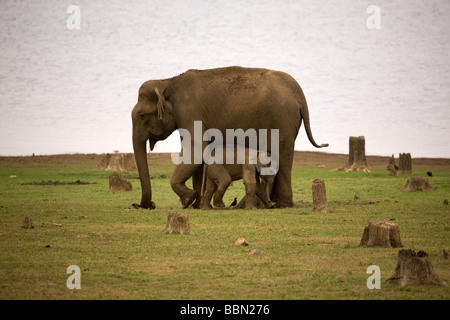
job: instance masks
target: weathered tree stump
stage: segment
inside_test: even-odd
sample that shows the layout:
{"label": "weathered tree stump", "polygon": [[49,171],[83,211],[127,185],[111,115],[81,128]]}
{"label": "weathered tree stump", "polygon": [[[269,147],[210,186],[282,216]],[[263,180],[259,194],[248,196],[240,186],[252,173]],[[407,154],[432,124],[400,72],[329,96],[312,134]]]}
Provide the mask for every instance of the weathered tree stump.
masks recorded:
{"label": "weathered tree stump", "polygon": [[108,153],[101,157],[100,162],[97,164],[96,169],[97,170],[105,170],[109,163],[111,159],[112,155]]}
{"label": "weathered tree stump", "polygon": [[116,153],[112,155],[108,154],[104,155],[96,166],[96,170],[115,171],[130,171],[137,170],[134,154],[122,154]]}
{"label": "weathered tree stump", "polygon": [[327,202],[325,185],[324,180],[320,179],[315,179],[312,184],[313,206],[313,211],[316,212],[321,212],[325,213],[329,211],[330,209]]}
{"label": "weathered tree stump", "polygon": [[400,153],[399,156],[399,174],[402,175],[411,175],[412,173],[411,154],[409,153]]}
{"label": "weathered tree stump", "polygon": [[401,242],[399,229],[398,225],[392,222],[381,219],[378,219],[374,222],[370,222],[365,228],[360,242],[359,247],[369,247],[378,246],[388,248],[392,248],[403,247]]}
{"label": "weathered tree stump", "polygon": [[420,177],[413,177],[409,179],[408,179],[406,184],[402,189],[402,191],[420,191],[424,192],[429,191],[433,191],[433,189],[430,185],[428,181],[428,179]]}
{"label": "weathered tree stump", "polygon": [[365,172],[371,172],[367,164],[365,153],[365,136],[361,136],[357,137],[349,137],[349,159],[347,165],[343,168],[339,170],[343,171],[350,172],[350,171]]}
{"label": "weathered tree stump", "polygon": [[34,228],[33,223],[32,225],[32,220],[27,217],[25,217],[22,227],[23,228],[27,229],[31,229]]}
{"label": "weathered tree stump", "polygon": [[163,229],[163,233],[168,234],[176,233],[185,234],[192,234],[194,233],[190,230],[189,217],[186,215],[184,215],[173,212],[169,212],[167,219],[167,221],[164,231]]}
{"label": "weathered tree stump", "polygon": [[398,251],[398,260],[394,275],[387,280],[386,283],[399,284],[402,286],[413,285],[428,285],[447,286],[435,272],[426,252],[420,250],[416,255],[416,251],[403,249]]}
{"label": "weathered tree stump", "polygon": [[132,183],[126,180],[120,175],[117,172],[113,172],[109,177],[109,188],[111,192],[127,191],[131,191],[132,189]]}
{"label": "weathered tree stump", "polygon": [[390,176],[396,176],[399,168],[395,163],[394,155],[391,156],[389,163],[387,167],[387,170],[390,172]]}

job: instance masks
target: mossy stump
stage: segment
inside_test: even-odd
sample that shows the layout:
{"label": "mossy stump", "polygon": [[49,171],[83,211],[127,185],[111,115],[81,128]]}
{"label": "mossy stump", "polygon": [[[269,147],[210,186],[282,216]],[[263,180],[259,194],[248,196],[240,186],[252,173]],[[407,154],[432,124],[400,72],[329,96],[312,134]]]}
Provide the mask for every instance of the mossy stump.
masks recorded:
{"label": "mossy stump", "polygon": [[126,180],[120,175],[116,172],[113,172],[109,177],[109,188],[111,192],[130,191],[132,191],[132,183]]}
{"label": "mossy stump", "polygon": [[406,184],[402,189],[402,191],[423,191],[421,192],[433,191],[433,189],[430,185],[428,181],[428,179],[420,177],[413,177],[409,179],[408,180]]}
{"label": "mossy stump", "polygon": [[325,185],[324,180],[320,179],[315,179],[312,184],[313,206],[313,211],[316,212],[320,212],[325,213],[329,211],[330,209],[327,202]]}
{"label": "mossy stump", "polygon": [[401,242],[400,233],[398,225],[390,221],[386,221],[382,219],[378,219],[374,222],[370,222],[364,229],[363,235],[360,242],[359,247],[372,247],[377,246],[387,248],[392,248],[403,247]]}
{"label": "mossy stump", "polygon": [[395,284],[400,284],[401,286],[416,285],[426,285],[447,286],[439,277],[434,270],[427,253],[423,251],[416,252],[412,250],[405,250],[403,249],[398,251],[398,259],[395,274],[386,281],[386,283]]}
{"label": "mossy stump", "polygon": [[190,230],[189,217],[186,215],[179,214],[174,212],[169,212],[167,219],[167,222],[164,230],[163,231],[164,234],[180,233],[181,234],[192,234],[194,233]]}

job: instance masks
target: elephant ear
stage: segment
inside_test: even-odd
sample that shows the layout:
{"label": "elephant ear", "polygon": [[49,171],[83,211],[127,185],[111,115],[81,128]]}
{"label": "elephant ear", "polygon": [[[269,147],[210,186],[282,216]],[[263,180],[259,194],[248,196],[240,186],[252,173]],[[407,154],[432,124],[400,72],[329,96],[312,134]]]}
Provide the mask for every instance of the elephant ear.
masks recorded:
{"label": "elephant ear", "polygon": [[158,98],[157,106],[158,114],[158,118],[159,120],[163,120],[164,111],[164,107],[165,99],[163,95],[159,92],[158,88],[155,88],[155,92]]}

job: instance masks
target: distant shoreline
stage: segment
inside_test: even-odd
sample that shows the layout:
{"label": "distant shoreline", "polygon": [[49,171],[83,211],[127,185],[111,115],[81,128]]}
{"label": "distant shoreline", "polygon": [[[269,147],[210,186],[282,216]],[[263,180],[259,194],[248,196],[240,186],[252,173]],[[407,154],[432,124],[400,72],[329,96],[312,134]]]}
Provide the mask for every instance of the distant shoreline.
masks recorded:
{"label": "distant shoreline", "polygon": [[[72,164],[83,163],[96,165],[106,153],[99,154],[89,153],[85,154],[81,153],[75,153],[73,154],[39,155],[17,156],[0,156],[0,164],[22,163],[23,164]],[[342,167],[348,162],[348,154],[339,154],[322,152],[308,151],[295,151],[294,158],[294,165],[305,166],[322,166],[328,168],[334,168]],[[416,158],[412,157],[412,164],[413,168],[423,168],[430,170],[433,168],[446,168],[450,170],[450,158],[423,158],[425,157]],[[382,167],[388,165],[390,157],[386,156],[380,156],[368,155],[366,156],[369,167]],[[149,152],[148,156],[152,163],[156,163],[171,164],[171,153],[163,153]],[[398,161],[398,154],[394,154],[396,161]]]}

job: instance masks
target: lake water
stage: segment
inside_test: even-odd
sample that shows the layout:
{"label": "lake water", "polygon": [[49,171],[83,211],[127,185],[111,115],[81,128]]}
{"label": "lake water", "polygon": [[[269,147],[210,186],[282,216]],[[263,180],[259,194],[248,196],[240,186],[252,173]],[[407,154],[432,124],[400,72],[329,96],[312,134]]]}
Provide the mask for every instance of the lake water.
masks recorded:
{"label": "lake water", "polygon": [[[132,152],[130,113],[136,102],[138,89],[145,80],[173,77],[191,68],[203,69],[235,65],[267,68],[284,71],[292,75],[302,87],[309,105],[312,129],[316,142],[331,144],[325,152],[348,153],[348,136],[365,136],[367,155],[388,155],[409,152],[415,157],[450,157],[450,137],[448,128],[450,112],[450,2],[441,0],[427,1],[375,1],[380,9],[380,29],[369,29],[365,23],[373,14],[366,11],[373,1],[255,1],[75,1],[80,10],[80,29],[68,29],[67,21],[73,14],[65,12],[73,1],[39,0],[9,1],[1,0],[0,5],[0,155],[16,155],[74,153]],[[157,143],[156,152],[171,152],[180,150],[179,135],[175,133],[165,141]],[[302,127],[296,142],[296,150],[314,151]]]}

